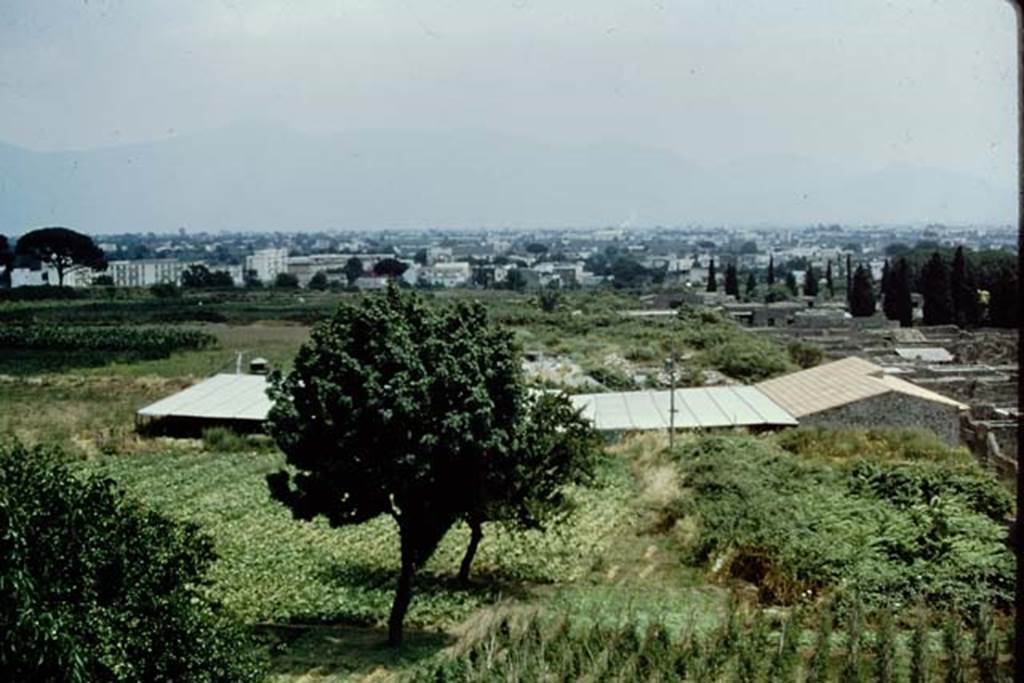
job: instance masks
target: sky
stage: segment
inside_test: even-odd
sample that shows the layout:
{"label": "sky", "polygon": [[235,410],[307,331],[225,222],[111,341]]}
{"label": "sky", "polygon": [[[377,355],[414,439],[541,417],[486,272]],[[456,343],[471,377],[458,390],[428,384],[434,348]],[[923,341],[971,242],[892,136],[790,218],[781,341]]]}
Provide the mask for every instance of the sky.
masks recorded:
{"label": "sky", "polygon": [[169,140],[254,122],[281,125],[306,136],[326,136],[371,131],[479,131],[540,145],[610,145],[671,153],[699,164],[716,165],[779,156],[843,163],[860,170],[919,165],[969,175],[990,186],[1012,190],[1016,175],[1016,66],[1013,12],[1006,0],[731,0],[571,0],[540,2],[532,0],[201,0],[0,0],[0,142],[34,151],[84,150]]}

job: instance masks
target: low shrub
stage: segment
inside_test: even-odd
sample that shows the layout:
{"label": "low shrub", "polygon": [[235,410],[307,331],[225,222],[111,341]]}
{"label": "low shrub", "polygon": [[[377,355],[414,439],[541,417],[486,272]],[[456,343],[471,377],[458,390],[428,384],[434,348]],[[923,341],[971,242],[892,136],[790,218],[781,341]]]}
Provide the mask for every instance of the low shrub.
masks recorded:
{"label": "low shrub", "polygon": [[824,351],[820,346],[798,340],[794,340],[787,345],[786,350],[790,360],[803,369],[811,368],[820,364],[824,358]]}
{"label": "low shrub", "polygon": [[915,599],[965,608],[1009,604],[1013,593],[1013,558],[1005,543],[1005,527],[998,521],[1010,505],[991,475],[976,467],[946,467],[934,463],[854,461],[837,466],[787,453],[769,441],[747,436],[717,436],[692,440],[674,451],[685,489],[669,507],[674,518],[693,518],[699,531],[684,552],[693,561],[712,564],[720,573],[757,584],[763,600],[787,603],[841,587],[858,592],[868,604],[907,603]]}

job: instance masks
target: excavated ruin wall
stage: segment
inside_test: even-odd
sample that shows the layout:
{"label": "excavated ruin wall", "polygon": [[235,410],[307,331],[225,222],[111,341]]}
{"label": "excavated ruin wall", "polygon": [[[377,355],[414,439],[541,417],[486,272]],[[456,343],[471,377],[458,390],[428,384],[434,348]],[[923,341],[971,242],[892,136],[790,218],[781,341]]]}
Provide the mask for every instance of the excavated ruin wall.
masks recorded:
{"label": "excavated ruin wall", "polygon": [[960,411],[955,407],[894,392],[884,394],[798,418],[801,425],[814,425],[832,427],[851,427],[864,428],[883,427],[924,428],[932,431],[952,446],[960,445]]}

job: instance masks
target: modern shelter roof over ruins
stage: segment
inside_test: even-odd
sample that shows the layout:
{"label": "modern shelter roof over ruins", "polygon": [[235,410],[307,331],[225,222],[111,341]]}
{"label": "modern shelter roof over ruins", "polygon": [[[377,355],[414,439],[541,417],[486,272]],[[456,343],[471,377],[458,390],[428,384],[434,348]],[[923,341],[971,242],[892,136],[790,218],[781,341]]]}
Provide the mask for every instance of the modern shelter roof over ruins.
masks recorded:
{"label": "modern shelter roof over ruins", "polygon": [[798,418],[891,392],[896,392],[935,402],[966,409],[966,405],[942,395],[893,376],[886,375],[883,368],[860,358],[849,357],[765,381],[754,386],[794,416]]}
{"label": "modern shelter roof over ruins", "polygon": [[143,417],[162,418],[167,417],[221,420],[264,421],[272,404],[266,394],[267,376],[254,374],[217,374],[186,389],[140,409],[137,414]]}
{"label": "modern shelter roof over ruins", "polygon": [[[785,410],[754,387],[746,386],[722,386],[718,387],[675,389],[675,428],[690,429],[747,426],[788,426],[797,424],[796,419]],[[580,394],[570,397],[575,407],[581,408],[583,417],[590,419],[598,430],[613,431],[668,429],[670,424],[671,392],[666,390],[612,393]]]}

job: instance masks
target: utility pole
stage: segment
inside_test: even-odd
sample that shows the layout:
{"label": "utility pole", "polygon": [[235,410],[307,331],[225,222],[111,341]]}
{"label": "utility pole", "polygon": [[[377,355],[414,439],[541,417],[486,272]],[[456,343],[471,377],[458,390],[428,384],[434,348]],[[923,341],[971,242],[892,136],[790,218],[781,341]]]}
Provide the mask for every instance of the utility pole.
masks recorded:
{"label": "utility pole", "polygon": [[669,375],[670,383],[669,433],[669,448],[671,449],[674,444],[674,438],[675,416],[676,411],[675,404],[676,376],[676,366],[677,356],[674,350],[672,354],[665,362],[665,368]]}

